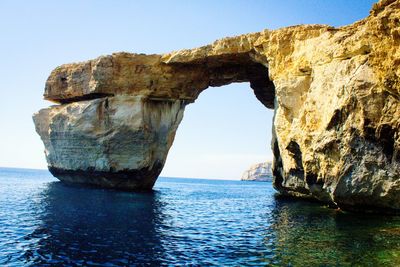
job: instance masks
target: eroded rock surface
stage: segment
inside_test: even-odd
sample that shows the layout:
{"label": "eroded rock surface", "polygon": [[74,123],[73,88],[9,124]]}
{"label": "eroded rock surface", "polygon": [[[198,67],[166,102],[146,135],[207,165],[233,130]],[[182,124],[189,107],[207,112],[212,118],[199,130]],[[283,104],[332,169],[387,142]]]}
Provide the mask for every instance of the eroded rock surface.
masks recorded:
{"label": "eroded rock surface", "polygon": [[173,141],[178,126],[182,118],[185,105],[182,100],[168,101],[152,100],[138,96],[120,95],[116,96],[76,102],[70,104],[54,106],[40,111],[34,115],[34,122],[46,148],[45,152],[50,172],[59,179],[68,182],[87,183],[107,187],[123,189],[147,189],[152,188],[165,163],[168,151]]}
{"label": "eroded rock surface", "polygon": [[400,212],[400,137],[399,133],[400,115],[400,0],[382,0],[373,7],[368,17],[351,25],[339,28],[322,25],[303,25],[221,39],[208,46],[161,55],[118,53],[81,63],[62,65],[53,71],[47,81],[44,98],[60,104],[41,111],[34,117],[37,130],[44,142],[50,170],[60,179],[123,188],[151,188],[161,169],[186,105],[195,101],[199,94],[208,87],[220,86],[235,82],[249,82],[257,98],[268,108],[274,109],[272,149],[274,153],[274,186],[281,194],[315,199],[348,209],[372,210]]}

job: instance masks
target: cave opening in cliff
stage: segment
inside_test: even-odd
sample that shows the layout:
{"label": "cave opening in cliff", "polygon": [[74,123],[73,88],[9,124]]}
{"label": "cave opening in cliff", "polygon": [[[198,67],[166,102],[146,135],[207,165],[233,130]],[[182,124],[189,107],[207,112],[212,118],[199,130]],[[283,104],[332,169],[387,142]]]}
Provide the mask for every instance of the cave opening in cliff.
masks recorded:
{"label": "cave opening in cliff", "polygon": [[196,102],[187,106],[183,120],[178,129],[161,176],[167,177],[208,178],[238,180],[247,169],[254,164],[272,160],[272,152],[270,146],[272,135],[273,110],[265,108],[265,104],[261,103],[249,87],[249,83],[235,83],[220,87],[210,88],[202,92]]}

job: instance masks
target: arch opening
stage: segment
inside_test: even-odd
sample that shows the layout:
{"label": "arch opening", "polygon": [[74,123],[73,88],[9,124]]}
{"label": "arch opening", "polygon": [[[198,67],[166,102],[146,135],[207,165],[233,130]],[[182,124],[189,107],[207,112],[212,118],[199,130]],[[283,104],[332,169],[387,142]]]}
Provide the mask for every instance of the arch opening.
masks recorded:
{"label": "arch opening", "polygon": [[196,100],[200,93],[210,87],[218,87],[235,83],[249,83],[257,99],[267,108],[274,109],[275,88],[269,77],[266,59],[262,58],[252,50],[245,52],[233,51],[214,54],[209,51],[196,57],[197,50],[188,53],[157,55],[118,53],[85,62],[64,65],[55,69],[47,80],[45,90],[44,98],[61,104],[39,111],[34,117],[36,128],[46,147],[46,158],[51,172],[59,179],[68,182],[93,184],[98,186],[124,189],[147,190],[152,188],[163,168],[186,106]]}
{"label": "arch opening", "polygon": [[252,93],[248,83],[235,83],[203,91],[199,96],[195,104],[187,105],[182,121],[179,126],[173,143],[167,157],[166,162],[160,177],[175,177],[221,179],[239,180],[244,172],[252,165],[272,160],[272,152],[270,148],[270,141],[272,137],[272,125],[273,113],[264,106]]}
{"label": "arch opening", "polygon": [[[192,91],[192,95],[193,101],[197,98],[200,93],[210,87],[218,87],[234,83],[249,82],[250,86],[253,90],[256,97],[264,106],[270,109],[274,109],[275,88],[274,84],[269,78],[269,73],[267,65],[267,60],[256,60],[252,53],[249,52],[245,53],[225,54],[214,56],[209,56],[199,60],[173,59],[169,59],[164,62],[176,70],[176,72],[185,74],[195,72],[195,75],[187,75],[188,79],[186,82],[191,85],[189,87],[183,86],[186,90]],[[190,93],[182,93],[185,95],[190,95]]]}

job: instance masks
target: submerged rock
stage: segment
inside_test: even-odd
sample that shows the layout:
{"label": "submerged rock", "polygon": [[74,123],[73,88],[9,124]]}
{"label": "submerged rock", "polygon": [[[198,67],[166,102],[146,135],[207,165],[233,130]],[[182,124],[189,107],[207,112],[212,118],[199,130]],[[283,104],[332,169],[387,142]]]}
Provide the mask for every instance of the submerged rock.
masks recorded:
{"label": "submerged rock", "polygon": [[272,162],[262,162],[264,163],[260,163],[252,165],[249,169],[244,172],[241,178],[242,181],[255,181],[272,182]]}
{"label": "submerged rock", "polygon": [[199,94],[208,87],[220,86],[235,82],[249,82],[256,97],[268,108],[274,109],[272,150],[274,154],[273,170],[274,186],[281,194],[318,200],[347,209],[400,212],[400,0],[383,0],[374,5],[368,17],[351,25],[339,28],[322,25],[303,25],[221,39],[210,45],[190,50],[183,50],[163,55],[151,55],[118,53],[81,63],[63,65],[53,71],[47,81],[44,98],[60,104],[41,111],[34,116],[37,131],[45,144],[47,161],[53,174],[62,180],[129,189],[151,189],[164,163],[186,105],[195,101]]}

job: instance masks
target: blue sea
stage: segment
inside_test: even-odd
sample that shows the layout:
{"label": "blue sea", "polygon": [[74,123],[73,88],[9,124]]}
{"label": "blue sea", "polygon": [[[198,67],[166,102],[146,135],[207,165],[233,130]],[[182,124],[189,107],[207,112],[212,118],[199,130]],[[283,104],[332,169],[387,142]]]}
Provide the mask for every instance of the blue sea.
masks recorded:
{"label": "blue sea", "polygon": [[347,213],[325,207],[320,204],[280,198],[276,196],[271,183],[172,178],[159,178],[152,193],[134,193],[66,185],[53,178],[47,171],[0,168],[0,266],[7,266],[218,266],[400,266],[400,216],[368,215]]}

